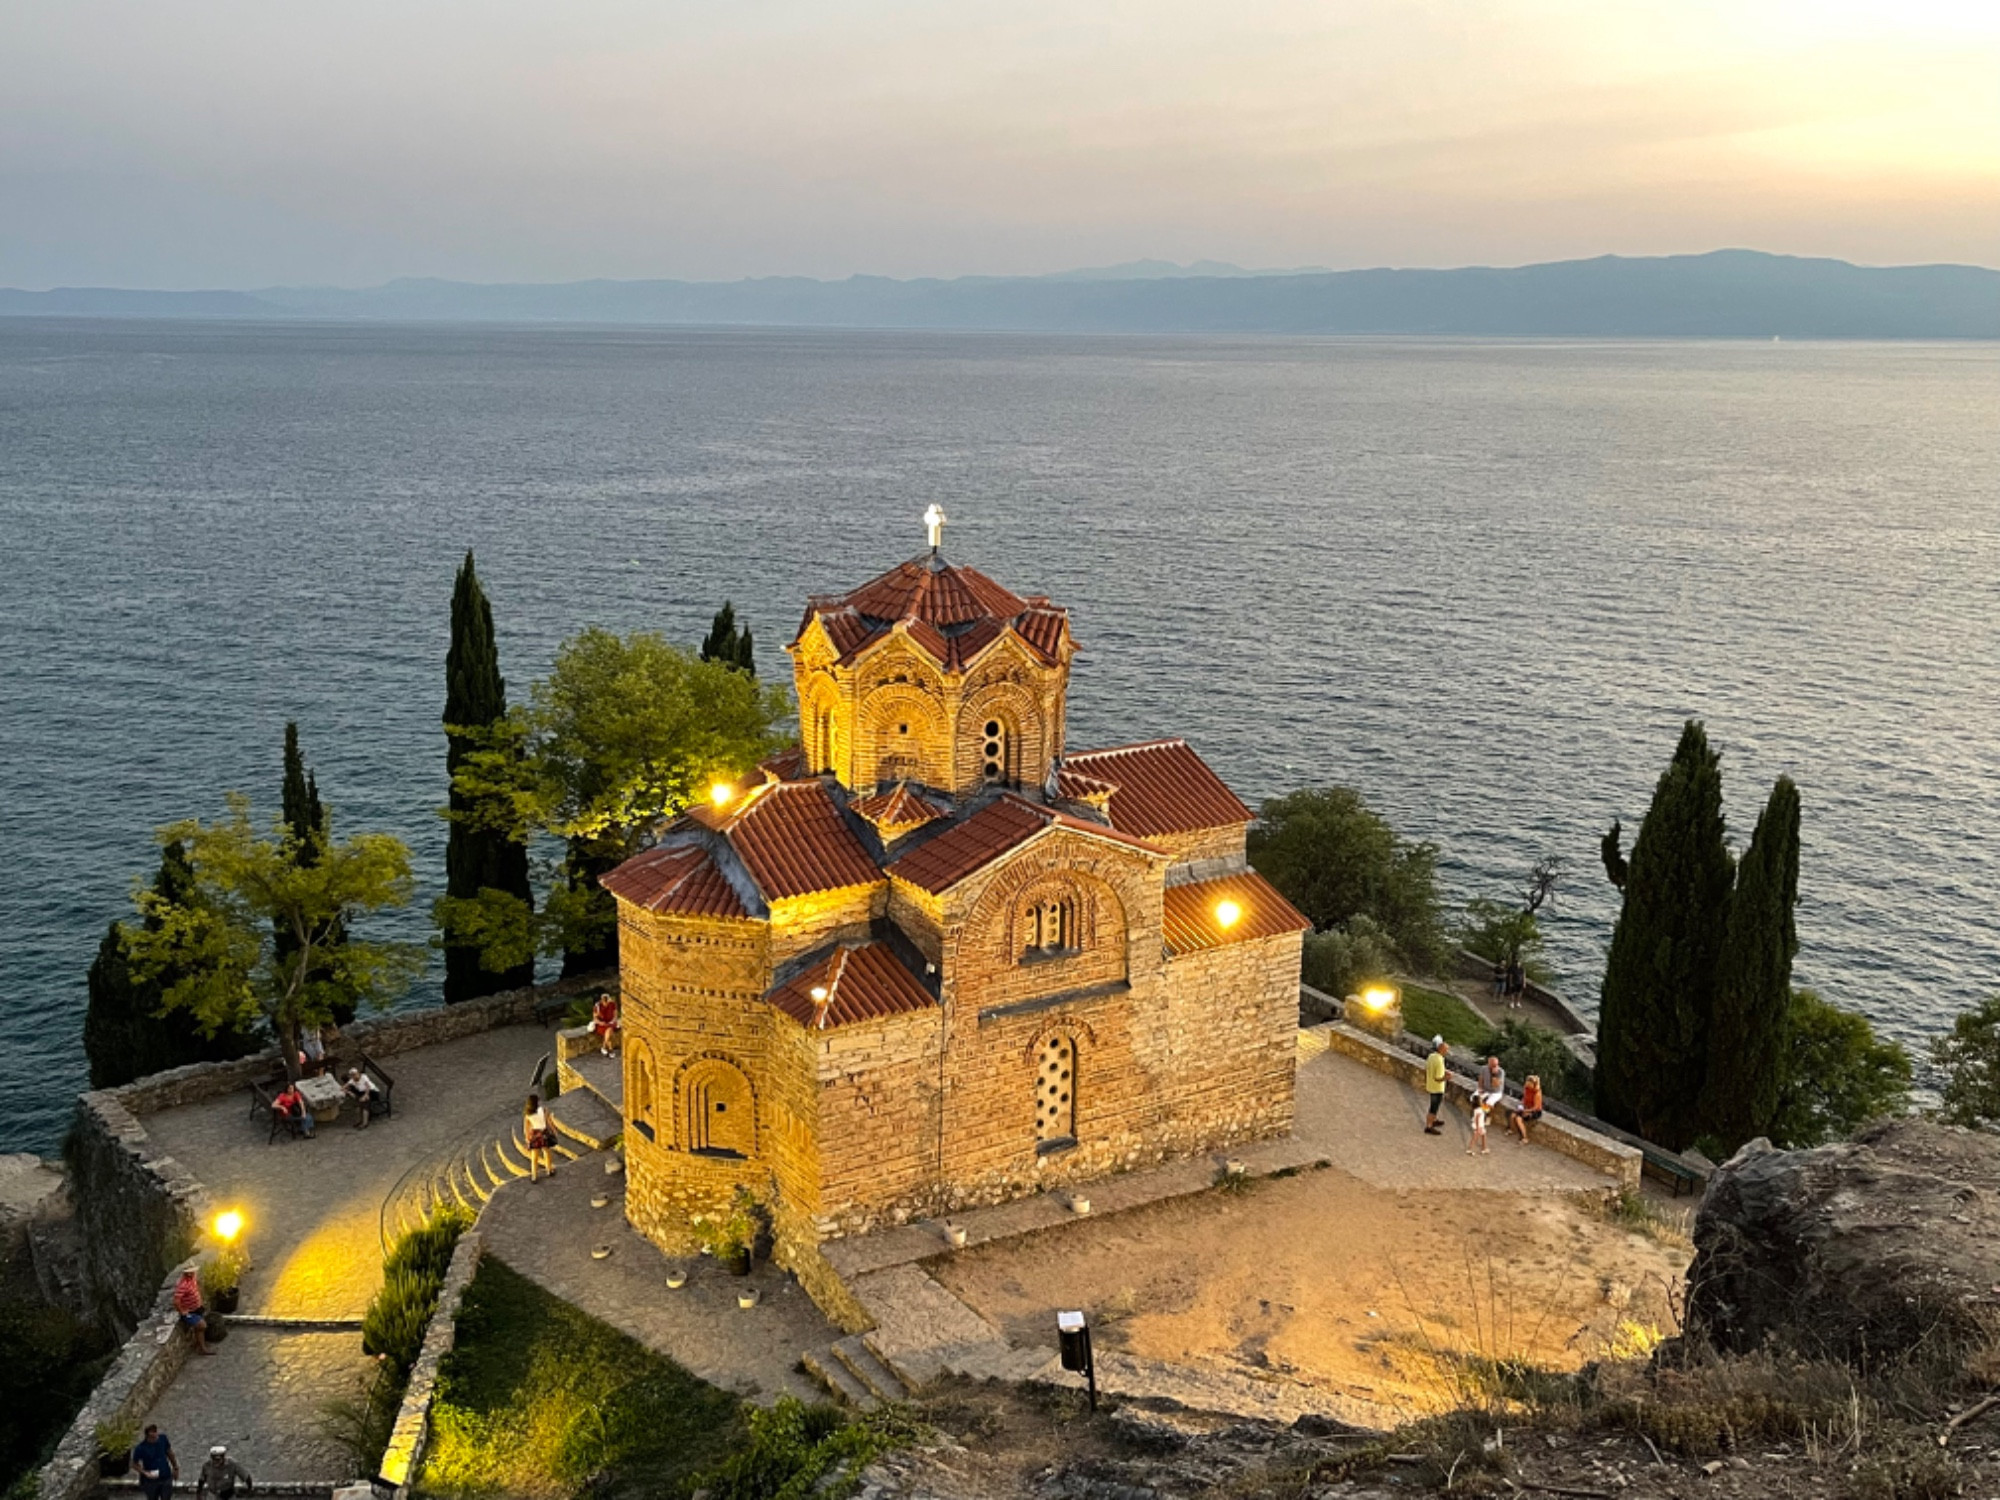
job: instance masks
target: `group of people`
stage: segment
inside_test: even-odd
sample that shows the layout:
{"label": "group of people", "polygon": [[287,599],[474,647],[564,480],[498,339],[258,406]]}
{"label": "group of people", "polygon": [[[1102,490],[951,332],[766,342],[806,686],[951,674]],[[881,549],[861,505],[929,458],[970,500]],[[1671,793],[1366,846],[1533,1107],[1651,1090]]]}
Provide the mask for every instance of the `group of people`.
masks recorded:
{"label": "group of people", "polygon": [[[1490,1116],[1508,1106],[1505,1072],[1497,1056],[1489,1056],[1475,1078],[1472,1091],[1471,1133],[1466,1154],[1490,1154],[1487,1133]],[[1447,1060],[1450,1048],[1441,1035],[1433,1037],[1426,1063],[1426,1089],[1429,1101],[1423,1133],[1430,1135],[1443,1134],[1441,1112],[1447,1086]],[[1511,1105],[1507,1122],[1524,1145],[1529,1142],[1530,1127],[1543,1116],[1544,1108],[1541,1080],[1535,1073],[1525,1079],[1520,1099]]]}
{"label": "group of people", "polygon": [[[385,1103],[381,1088],[364,1067],[350,1066],[341,1088],[354,1110],[354,1129],[366,1129],[372,1118],[384,1109]],[[314,1138],[316,1125],[315,1118],[296,1081],[287,1080],[282,1090],[271,1100],[271,1110],[296,1134],[308,1139]]]}
{"label": "group of people", "polygon": [[[180,1476],[180,1467],[170,1439],[155,1423],[146,1424],[142,1438],[133,1448],[130,1456],[144,1500],[167,1500]],[[254,1480],[246,1469],[230,1457],[226,1444],[212,1445],[194,1489],[197,1499],[230,1500],[239,1493],[250,1494]]]}
{"label": "group of people", "polygon": [[1492,967],[1493,999],[1505,1003],[1509,1009],[1523,1009],[1528,979],[1524,965],[1518,961],[1505,962],[1495,962]]}

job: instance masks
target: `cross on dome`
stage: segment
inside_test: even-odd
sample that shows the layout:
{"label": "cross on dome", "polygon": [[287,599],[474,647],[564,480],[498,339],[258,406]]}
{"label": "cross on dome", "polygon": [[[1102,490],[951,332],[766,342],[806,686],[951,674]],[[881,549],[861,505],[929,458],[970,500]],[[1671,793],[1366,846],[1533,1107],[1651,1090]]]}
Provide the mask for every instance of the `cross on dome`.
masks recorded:
{"label": "cross on dome", "polygon": [[933,502],[928,508],[923,517],[927,530],[928,544],[934,553],[938,550],[941,544],[942,530],[948,518],[939,505]]}

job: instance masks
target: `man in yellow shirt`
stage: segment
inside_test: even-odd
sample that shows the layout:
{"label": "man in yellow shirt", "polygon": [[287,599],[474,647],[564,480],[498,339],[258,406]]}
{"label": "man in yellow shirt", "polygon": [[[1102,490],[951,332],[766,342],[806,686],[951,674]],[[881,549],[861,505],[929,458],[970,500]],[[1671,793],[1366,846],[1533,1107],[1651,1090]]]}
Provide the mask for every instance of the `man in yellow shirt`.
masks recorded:
{"label": "man in yellow shirt", "polygon": [[1432,1050],[1426,1060],[1426,1088],[1428,1095],[1428,1110],[1424,1130],[1426,1134],[1442,1134],[1440,1112],[1445,1097],[1447,1068],[1446,1059],[1449,1049],[1440,1034],[1433,1038]]}

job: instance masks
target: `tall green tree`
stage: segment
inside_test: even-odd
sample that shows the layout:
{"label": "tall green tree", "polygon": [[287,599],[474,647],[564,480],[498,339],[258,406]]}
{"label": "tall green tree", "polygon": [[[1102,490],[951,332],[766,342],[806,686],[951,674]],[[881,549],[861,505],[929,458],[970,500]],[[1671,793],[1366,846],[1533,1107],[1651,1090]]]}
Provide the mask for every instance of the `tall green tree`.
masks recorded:
{"label": "tall green tree", "polygon": [[1367,916],[1396,949],[1403,963],[1421,972],[1432,972],[1445,953],[1441,907],[1436,884],[1436,845],[1403,839],[1350,788],[1336,786],[1299,791],[1266,801],[1248,835],[1248,860],[1322,933],[1345,927],[1355,916]]}
{"label": "tall green tree", "polygon": [[[162,990],[180,977],[177,972],[143,980],[133,973],[125,925],[113,922],[88,972],[88,1000],[83,1033],[92,1089],[113,1088],[159,1071],[199,1062],[229,1059],[257,1051],[266,1041],[256,1026],[227,1026],[208,1036],[185,1014],[162,1014]],[[151,890],[156,899],[170,904],[187,902],[194,888],[194,874],[183,843],[167,843]]]}
{"label": "tall green tree", "polygon": [[1769,1135],[1779,1110],[1789,1065],[1789,1020],[1792,1010],[1791,972],[1798,947],[1795,912],[1798,897],[1801,812],[1798,789],[1788,776],[1778,778],[1737,868],[1715,985],[1715,1008],[1710,1021],[1701,1131],[1730,1153],[1755,1136]]}
{"label": "tall green tree", "polygon": [[624,637],[593,627],[563,643],[548,677],[535,684],[530,700],[480,737],[480,747],[463,760],[453,785],[471,801],[478,826],[498,826],[523,843],[538,836],[560,841],[564,854],[553,867],[541,912],[519,898],[488,890],[473,899],[439,903],[447,931],[478,946],[487,967],[505,969],[537,951],[562,954],[566,976],[616,962],[615,908],[597,878],[641,848],[647,835],[702,795],[713,779],[736,781],[785,740],[778,731],[792,716],[787,694],[720,660],[704,661],[648,631]]}
{"label": "tall green tree", "polygon": [[[281,798],[281,820],[292,836],[292,848],[302,864],[311,865],[327,834],[327,814],[317,789],[316,779],[305,764],[296,722],[288,721],[285,728]],[[294,938],[282,924],[274,932],[281,955],[289,955]],[[343,1026],[355,1018],[352,1008],[337,1005],[331,1019]],[[324,948],[332,949],[344,940],[344,928],[337,925],[328,936]]]}
{"label": "tall green tree", "polygon": [[269,835],[260,835],[251,822],[247,798],[231,794],[228,818],[209,824],[191,820],[161,829],[160,840],[184,844],[194,881],[186,890],[165,895],[145,888],[134,893],[141,921],[127,930],[132,972],[141,982],[160,985],[163,1012],[185,1012],[207,1037],[265,1022],[278,1038],[287,1075],[296,1078],[300,1028],[332,1020],[337,1011],[386,1006],[421,973],[426,955],[420,945],[359,939],[347,930],[351,918],[407,904],[413,887],[407,848],[391,834],[362,833],[341,841],[317,830],[307,835],[310,857],[302,857],[301,840],[281,817]]}
{"label": "tall green tree", "polygon": [[1719,754],[1710,748],[1702,723],[1689,721],[1633,843],[1625,878],[1623,907],[1611,939],[1600,1006],[1595,1095],[1599,1115],[1671,1149],[1683,1149],[1701,1133],[1709,1022],[1714,1012],[1718,962],[1725,933],[1734,871],[1725,836]]}
{"label": "tall green tree", "polygon": [[699,655],[702,661],[717,661],[755,676],[752,635],[748,628],[737,629],[732,602],[727,601],[713,618],[711,630],[700,646]]}
{"label": "tall green tree", "polygon": [[2000,994],[1955,1017],[1952,1030],[1932,1042],[1932,1060],[1944,1075],[1940,1114],[1946,1121],[1969,1127],[2000,1125]]}
{"label": "tall green tree", "polygon": [[[533,898],[527,845],[511,835],[508,809],[502,807],[497,818],[482,818],[457,783],[460,769],[507,714],[506,685],[501,672],[490,604],[476,573],[473,555],[469,550],[457,574],[451,605],[451,640],[446,659],[447,690],[444,717],[447,740],[447,770],[452,782],[447,817],[446,900],[472,901],[488,890],[532,908]],[[534,955],[501,970],[486,967],[478,942],[462,932],[459,941],[446,941],[444,997],[449,1004],[533,983]]]}

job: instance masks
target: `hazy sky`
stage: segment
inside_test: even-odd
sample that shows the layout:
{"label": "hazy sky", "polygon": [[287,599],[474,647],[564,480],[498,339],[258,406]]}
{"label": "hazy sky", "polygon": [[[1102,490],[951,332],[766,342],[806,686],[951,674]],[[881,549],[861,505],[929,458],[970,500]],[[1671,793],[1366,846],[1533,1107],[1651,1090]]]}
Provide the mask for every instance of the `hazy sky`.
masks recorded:
{"label": "hazy sky", "polygon": [[508,0],[172,0],[9,0],[0,7],[0,285],[252,286],[277,282],[365,284],[404,274],[476,279],[1033,272],[1146,257],[1227,259],[1250,265],[1448,265],[1746,246],[1875,262],[2000,261],[2000,0],[1014,0],[1010,3]]}

